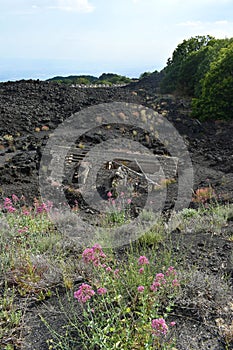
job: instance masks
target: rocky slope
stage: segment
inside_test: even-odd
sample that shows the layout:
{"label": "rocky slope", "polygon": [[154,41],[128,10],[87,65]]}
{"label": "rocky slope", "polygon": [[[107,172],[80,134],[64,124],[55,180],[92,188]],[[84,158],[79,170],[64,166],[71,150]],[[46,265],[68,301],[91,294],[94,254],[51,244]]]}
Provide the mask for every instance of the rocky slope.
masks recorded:
{"label": "rocky slope", "polygon": [[[188,149],[192,161],[194,172],[194,189],[211,186],[215,191],[218,201],[227,202],[232,202],[233,196],[233,153],[232,144],[233,122],[215,121],[202,123],[190,118],[190,102],[182,98],[171,96],[161,96],[158,92],[158,82],[148,77],[138,83],[120,88],[108,88],[88,89],[74,88],[53,83],[36,81],[24,81],[4,83],[0,84],[0,159],[1,197],[9,196],[14,193],[19,196],[23,195],[31,201],[39,194],[38,178],[41,157],[50,134],[67,118],[73,113],[83,110],[89,106],[118,101],[139,104],[157,111],[171,122],[182,137]],[[233,222],[230,216],[227,225],[220,228],[218,234],[212,230],[204,228],[196,233],[193,229],[184,232],[177,228],[168,242],[163,243],[159,251],[165,250],[168,243],[173,245],[173,255],[178,256],[182,253],[187,271],[191,271],[194,265],[192,284],[188,286],[179,302],[179,306],[175,311],[177,319],[178,350],[189,349],[225,349],[224,341],[217,328],[215,320],[223,301],[230,300],[230,291],[224,295],[222,287],[223,282],[222,277],[226,275],[232,287],[232,242],[226,238],[232,236]],[[36,305],[27,310],[25,318],[26,328],[24,343],[24,348],[28,350],[35,349],[47,349],[46,341],[49,335],[39,316],[45,314],[47,318],[59,328],[63,321],[63,315],[56,312],[58,301],[55,295],[48,303]],[[107,133],[102,133],[102,138],[98,139],[98,134],[92,133],[85,140],[88,145],[93,145],[107,138]],[[157,154],[166,154],[165,146],[157,143],[156,140],[150,140],[150,148]],[[99,178],[109,180],[108,172],[117,170],[103,168],[100,172]],[[144,144],[145,135],[138,129],[137,136]],[[112,138],[119,136],[119,128],[112,131]],[[135,132],[131,128],[124,130],[125,134]],[[65,296],[65,292],[61,289],[60,293],[61,301]],[[224,311],[230,319],[230,310]],[[131,175],[130,180],[136,183],[136,179]],[[139,175],[140,169],[134,168]],[[190,206],[195,206],[194,201]],[[143,192],[143,184],[140,190]],[[205,280],[209,281],[207,286]]]}
{"label": "rocky slope", "polygon": [[221,199],[232,200],[233,188],[233,157],[232,142],[233,122],[215,121],[201,123],[197,120],[191,119],[189,115],[190,109],[189,101],[173,96],[161,96],[156,92],[157,80],[152,84],[152,77],[147,77],[140,82],[123,88],[106,88],[88,89],[74,88],[53,83],[36,81],[24,81],[4,83],[0,84],[0,113],[1,118],[0,133],[0,157],[1,195],[5,196],[15,193],[19,196],[23,194],[31,199],[38,195],[38,173],[41,155],[51,132],[61,123],[73,113],[80,111],[89,106],[116,101],[137,103],[153,109],[160,113],[172,123],[183,138],[188,148],[193,164],[195,175],[194,189],[212,184]]}

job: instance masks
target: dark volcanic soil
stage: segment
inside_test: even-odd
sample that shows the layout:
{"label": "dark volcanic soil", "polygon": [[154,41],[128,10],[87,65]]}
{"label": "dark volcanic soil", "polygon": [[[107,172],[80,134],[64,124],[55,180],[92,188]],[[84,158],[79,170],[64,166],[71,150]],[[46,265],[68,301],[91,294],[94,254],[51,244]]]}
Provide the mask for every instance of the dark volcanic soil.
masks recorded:
{"label": "dark volcanic soil", "polygon": [[190,153],[195,173],[195,180],[194,189],[207,185],[206,179],[213,186],[221,197],[232,200],[233,188],[233,157],[232,144],[233,122],[215,121],[202,123],[189,117],[190,106],[188,101],[170,96],[160,96],[152,91],[141,88],[137,91],[134,85],[134,90],[125,88],[110,88],[86,89],[74,88],[47,82],[31,81],[20,81],[20,82],[0,84],[0,111],[1,115],[0,136],[0,160],[1,192],[4,197],[13,193],[33,199],[34,196],[38,196],[38,172],[40,158],[50,133],[69,116],[89,106],[116,101],[136,103],[152,108],[167,117],[184,139]]}
{"label": "dark volcanic soil", "polygon": [[[213,121],[202,123],[190,118],[190,102],[182,98],[171,96],[162,96],[157,93],[156,86],[150,86],[147,80],[145,84],[141,83],[122,88],[75,88],[53,83],[34,81],[20,81],[20,82],[0,84],[0,113],[1,117],[0,134],[0,175],[1,181],[0,194],[2,198],[14,193],[19,196],[23,195],[31,201],[40,194],[38,186],[38,177],[41,155],[51,132],[69,116],[89,106],[116,101],[136,103],[153,109],[159,112],[173,124],[185,141],[192,160],[195,178],[193,190],[211,185],[216,193],[218,201],[228,203],[233,201],[233,151],[232,147],[233,121]],[[193,282],[179,304],[179,308],[174,311],[177,323],[178,350],[189,349],[211,349],[218,350],[226,348],[220,334],[216,329],[215,319],[218,312],[212,305],[218,306],[222,302],[216,295],[227,293],[226,297],[230,299],[230,292],[218,291],[214,290],[214,286],[220,284],[221,276],[226,275],[231,279],[233,262],[232,251],[232,242],[227,239],[233,232],[232,222],[230,218],[227,227],[222,227],[219,234],[215,236],[209,235],[207,231],[182,234],[177,229],[172,236],[173,255],[181,253],[187,265],[187,272],[195,264],[197,272],[193,272]],[[26,329],[26,340],[23,348],[29,350],[48,350],[45,340],[49,337],[45,327],[39,319],[38,314],[45,315],[60,328],[63,316],[56,312],[57,299],[53,297],[48,303],[36,305],[32,304],[25,317]],[[201,294],[205,288],[202,284],[204,271],[209,277],[209,302],[208,296]],[[65,300],[64,291],[60,290],[60,297]],[[195,207],[195,202],[190,205]]]}

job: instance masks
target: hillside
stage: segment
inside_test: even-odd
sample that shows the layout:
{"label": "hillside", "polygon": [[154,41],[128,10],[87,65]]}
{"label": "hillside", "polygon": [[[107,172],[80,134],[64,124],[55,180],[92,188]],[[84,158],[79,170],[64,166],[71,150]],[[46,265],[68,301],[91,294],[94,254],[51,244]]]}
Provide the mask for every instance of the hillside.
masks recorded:
{"label": "hillside", "polygon": [[[79,87],[75,76],[63,84],[60,77],[44,82],[34,80],[0,83],[0,111],[1,115],[0,136],[0,219],[1,223],[0,250],[0,347],[6,350],[64,350],[102,349],[103,339],[109,350],[115,346],[122,349],[143,350],[148,343],[148,349],[201,350],[228,350],[233,348],[232,308],[233,268],[233,151],[232,146],[233,120],[230,113],[224,118],[193,115],[194,105],[199,98],[204,102],[205,88],[216,73],[215,66],[210,64],[211,73],[206,72],[206,83],[198,79],[197,86],[203,85],[199,96],[182,86],[182,70],[194,56],[208,52],[211,41],[215,52],[216,39],[197,39],[185,42],[174,51],[173,59],[162,72],[143,74],[138,81],[132,81],[123,86],[110,86],[115,76],[106,73],[99,78],[84,76],[78,77],[94,84],[108,80],[108,87]],[[80,289],[88,283],[91,300],[86,309],[80,301]],[[229,44],[225,57],[218,56],[221,77],[229,57],[232,44],[224,40],[221,45]],[[179,85],[173,83],[174,66],[179,68]],[[183,49],[190,43],[200,45],[194,51],[191,44],[186,58]],[[182,52],[182,68],[177,54]],[[153,316],[152,333],[149,327]]]}
{"label": "hillside", "polygon": [[[51,82],[27,81],[0,84],[1,127],[0,156],[1,198],[9,197],[13,194],[19,197],[24,195],[28,203],[33,203],[35,197],[39,197],[44,188],[39,188],[40,161],[47,143],[58,126],[65,122],[73,113],[83,111],[90,106],[96,106],[101,103],[124,102],[140,105],[144,115],[148,108],[158,112],[175,127],[184,140],[190,155],[194,172],[193,191],[203,188],[212,188],[217,202],[223,204],[232,203],[233,195],[233,164],[232,143],[233,121],[207,121],[202,123],[190,117],[190,100],[170,95],[161,95],[156,93],[157,83],[151,82],[152,77],[143,79],[138,83],[120,88],[76,88]],[[155,248],[158,254],[172,244],[172,259],[180,259],[179,254],[182,253],[187,274],[195,263],[197,271],[205,271],[205,278],[216,281],[227,275],[232,288],[232,241],[228,239],[232,236],[232,221],[225,219],[215,227],[210,224],[216,214],[211,214],[211,218],[196,231],[194,226],[189,232],[181,226],[176,229],[170,237],[164,238],[159,247]],[[211,306],[208,310],[209,300],[204,294],[201,304],[205,309],[198,307],[199,297],[194,292],[206,293],[205,287],[201,285],[197,275],[193,276],[193,291],[187,291],[187,295],[179,301],[174,311],[177,327],[178,349],[184,350],[191,341],[193,349],[224,349],[224,338],[216,325],[215,319],[224,316],[229,323],[230,312],[218,311],[218,297],[224,298],[221,303],[225,305],[230,291],[227,292],[225,300],[222,290],[217,291],[211,283]],[[30,331],[24,331],[23,349],[47,350],[46,341],[50,336],[38,315],[41,314],[51,322],[55,314],[46,312],[46,307],[58,309],[58,301],[54,293],[52,299],[42,302],[31,302],[30,310],[26,311],[24,326]],[[147,134],[131,125],[123,128],[119,127],[113,128],[104,127],[90,132],[76,143],[87,149],[97,146],[101,142],[121,136],[140,142],[156,154],[166,155],[166,147],[153,138],[149,139]],[[75,172],[82,171],[77,160],[72,164],[74,172],[71,178],[64,179],[62,183],[53,185],[55,192],[64,192],[68,203],[78,206],[80,215],[90,223],[97,219],[99,213],[84,201],[78,190]],[[138,215],[136,209],[144,207],[146,190],[145,178],[138,184],[131,170],[128,170],[129,180],[134,183],[137,189],[131,208],[131,215]],[[105,189],[103,194],[106,199],[106,192],[112,189],[113,170],[107,170],[106,166],[99,169],[99,182]],[[177,194],[177,184],[167,181],[167,196],[163,211],[167,213],[172,210]],[[67,245],[62,245],[67,259],[77,258],[79,249],[67,240]],[[63,316],[58,313],[53,324],[59,328],[63,321]],[[66,297],[60,280],[59,294],[61,299]],[[192,200],[189,208],[197,208],[199,204]],[[118,249],[119,256],[124,259],[124,250]],[[67,164],[67,159],[59,159],[59,163]],[[140,175],[140,169],[133,168]],[[184,299],[188,307],[189,311],[185,308]],[[213,315],[209,310],[215,310]],[[79,285],[78,278],[75,285]],[[204,314],[201,310],[206,310]]]}

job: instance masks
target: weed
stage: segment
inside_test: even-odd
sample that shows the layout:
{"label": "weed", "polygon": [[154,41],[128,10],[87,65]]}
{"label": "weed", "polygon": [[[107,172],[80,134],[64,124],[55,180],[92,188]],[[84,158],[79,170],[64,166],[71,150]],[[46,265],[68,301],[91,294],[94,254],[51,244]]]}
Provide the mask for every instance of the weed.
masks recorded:
{"label": "weed", "polygon": [[113,194],[110,192],[107,193],[108,199],[108,207],[103,219],[103,225],[106,226],[120,226],[129,222],[130,218],[130,205],[132,200],[129,198],[125,198],[125,193],[122,192],[117,198],[113,198]]}
{"label": "weed", "polygon": [[216,198],[216,194],[214,190],[211,186],[207,186],[209,187],[205,187],[197,189],[195,192],[192,201],[193,199],[193,202],[201,203],[205,203],[209,201],[210,200],[214,200],[212,199]]}
{"label": "weed", "polygon": [[0,343],[1,349],[7,350],[14,349],[14,345],[19,345],[20,341],[19,340],[20,327],[23,318],[23,314],[21,310],[14,305],[15,293],[14,288],[9,289],[6,283],[5,284],[2,296],[0,296]]}
{"label": "weed", "polygon": [[[106,255],[99,244],[95,244],[92,248],[88,248],[83,251],[82,258],[83,262],[93,268],[92,279],[87,283],[82,283],[74,293],[74,297],[82,308],[82,326],[80,316],[74,314],[72,318],[69,314],[69,322],[66,327],[71,345],[67,345],[67,338],[60,336],[56,333],[56,349],[72,349],[75,345],[75,338],[82,342],[82,349],[147,349],[171,349],[175,341],[172,336],[172,328],[176,324],[173,322],[169,324],[165,321],[173,307],[174,299],[180,289],[180,284],[177,278],[177,273],[173,266],[161,267],[163,272],[158,272],[155,264],[143,255],[136,258],[129,253],[126,268],[120,267],[112,255]],[[72,309],[76,310],[75,305]]]}

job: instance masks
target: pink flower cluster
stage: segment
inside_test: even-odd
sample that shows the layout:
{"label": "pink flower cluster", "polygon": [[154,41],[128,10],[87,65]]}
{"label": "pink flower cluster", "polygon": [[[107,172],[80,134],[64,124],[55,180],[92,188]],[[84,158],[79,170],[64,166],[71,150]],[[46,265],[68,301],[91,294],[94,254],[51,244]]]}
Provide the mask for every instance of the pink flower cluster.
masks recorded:
{"label": "pink flower cluster", "polygon": [[[85,303],[89,300],[90,300],[93,295],[95,295],[95,292],[90,285],[83,283],[79,288],[78,290],[74,292],[74,298],[75,298],[81,303]],[[107,293],[107,289],[103,287],[97,289],[97,294],[102,295],[106,294]]]}
{"label": "pink flower cluster", "polygon": [[[178,274],[177,273],[173,266],[171,266],[167,269],[166,274],[166,276],[168,277],[170,276],[174,276],[174,277]],[[177,278],[175,278],[172,280],[172,286],[175,287],[179,287],[180,285],[180,284]]]}
{"label": "pink flower cluster", "polygon": [[[166,335],[168,331],[168,326],[163,318],[159,318],[157,319],[153,319],[151,322],[151,324],[153,331],[152,331],[154,335],[158,336],[162,335]],[[176,322],[172,321],[171,323],[170,321],[170,326],[173,327],[176,325]]]}
{"label": "pink flower cluster", "polygon": [[13,205],[12,200],[10,198],[6,197],[4,200],[4,209],[6,209],[9,213],[13,213],[17,210],[16,209]]}
{"label": "pink flower cluster", "polygon": [[175,287],[179,287],[180,285],[179,281],[176,279],[175,278],[172,282],[172,286]]}
{"label": "pink flower cluster", "polygon": [[165,277],[163,273],[159,273],[157,274],[156,274],[155,278],[150,288],[152,291],[156,292],[161,285],[165,285],[166,283],[166,281],[164,277]]}
{"label": "pink flower cluster", "polygon": [[148,265],[149,264],[149,260],[144,256],[140,256],[138,260],[138,264],[141,265]]}
{"label": "pink flower cluster", "polygon": [[103,266],[102,263],[102,259],[103,261],[106,257],[106,256],[103,251],[101,246],[99,244],[95,244],[92,248],[86,248],[83,252],[82,257],[85,263],[89,263],[92,262],[94,266]]}
{"label": "pink flower cluster", "polygon": [[118,268],[114,270],[111,267],[104,263],[107,257],[103,251],[101,246],[99,244],[95,244],[92,248],[87,248],[83,251],[82,256],[83,261],[86,263],[91,263],[96,267],[100,267],[105,269],[107,271],[105,272],[113,273],[114,277],[117,278],[119,277],[119,273],[120,271]]}
{"label": "pink flower cluster", "polygon": [[102,295],[107,293],[107,289],[103,287],[97,289],[97,294]]}
{"label": "pink flower cluster", "polygon": [[170,266],[167,270],[165,274],[167,275],[165,276],[175,275],[173,276],[177,275],[177,273],[174,268],[173,266]]}
{"label": "pink flower cluster", "polygon": [[28,216],[31,214],[31,208],[28,209],[24,208],[23,207],[23,212],[22,210],[23,215]]}
{"label": "pink flower cluster", "polygon": [[120,270],[119,269],[115,269],[113,273],[114,273],[115,276],[119,276],[119,272]]}
{"label": "pink flower cluster", "polygon": [[[172,276],[176,276],[177,274],[173,266],[170,266],[167,270],[166,272],[165,275],[163,273],[160,273],[156,274],[155,278],[151,286],[150,287],[151,291],[156,292],[162,285],[166,285],[168,281],[165,278],[165,276],[166,275],[167,279],[168,278]],[[171,281],[170,279],[172,287],[176,287],[180,286],[180,284],[177,278],[176,278]]]}
{"label": "pink flower cluster", "polygon": [[13,202],[16,203],[20,201],[20,200],[17,195],[13,194],[12,197]]}
{"label": "pink flower cluster", "polygon": [[36,201],[35,201],[34,205],[35,205],[36,212],[37,214],[46,213],[50,211],[53,205],[52,202],[48,201],[49,202],[45,203],[44,202],[40,204]]}
{"label": "pink flower cluster", "polygon": [[[109,203],[114,206],[117,204],[119,205],[118,208],[118,210],[122,210],[121,203],[122,205],[122,200],[125,194],[126,193],[122,192],[121,191],[120,196],[116,201],[113,197],[113,196],[112,192],[108,191],[110,192],[107,192],[107,195]],[[132,199],[128,198],[126,201],[127,205],[130,205],[132,203]],[[119,204],[119,199],[121,199],[121,201]],[[123,200],[123,204],[125,201],[126,200]]]}
{"label": "pink flower cluster", "polygon": [[145,288],[143,287],[145,286],[140,286],[137,288],[138,292],[143,292]]}
{"label": "pink flower cluster", "polygon": [[156,336],[162,335],[160,334],[166,335],[167,331],[168,331],[168,327],[164,319],[163,318],[159,318],[157,319],[153,319],[151,323],[152,328],[153,330],[153,334],[158,335]]}
{"label": "pink flower cluster", "polygon": [[91,286],[87,284],[83,283],[79,288],[78,290],[74,292],[74,298],[75,298],[81,303],[86,303],[95,293]]}

